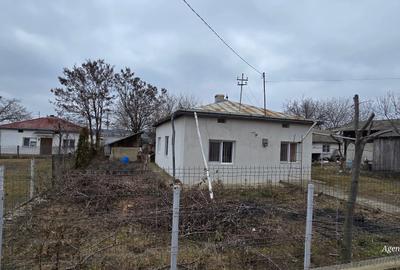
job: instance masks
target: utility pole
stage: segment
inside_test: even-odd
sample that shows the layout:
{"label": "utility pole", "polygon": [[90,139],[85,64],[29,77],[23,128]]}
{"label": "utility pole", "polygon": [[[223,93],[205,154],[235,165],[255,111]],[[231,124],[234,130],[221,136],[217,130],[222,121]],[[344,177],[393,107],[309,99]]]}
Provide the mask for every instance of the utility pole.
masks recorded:
{"label": "utility pole", "polygon": [[262,75],[263,77],[263,85],[264,101],[264,116],[266,116],[266,75],[264,71]]}
{"label": "utility pole", "polygon": [[242,101],[242,92],[243,86],[246,86],[248,81],[248,77],[244,78],[244,74],[242,72],[241,77],[242,78],[237,77],[238,84],[240,87],[240,105],[239,110],[240,112]]}

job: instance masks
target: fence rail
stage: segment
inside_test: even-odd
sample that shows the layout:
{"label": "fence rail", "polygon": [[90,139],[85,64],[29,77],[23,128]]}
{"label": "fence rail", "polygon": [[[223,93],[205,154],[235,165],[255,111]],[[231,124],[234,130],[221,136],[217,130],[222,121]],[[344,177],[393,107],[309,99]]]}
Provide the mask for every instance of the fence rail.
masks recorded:
{"label": "fence rail", "polygon": [[[316,268],[341,262],[341,242],[343,231],[344,214],[350,178],[350,173],[335,166],[301,168],[293,166],[263,167],[243,167],[231,166],[209,167],[213,182],[214,200],[210,199],[204,168],[176,168],[176,175],[178,180],[172,181],[171,168],[160,169],[153,164],[148,166],[138,163],[123,164],[115,161],[99,161],[85,170],[60,170],[64,161],[59,157],[46,165],[40,165],[40,160],[35,161],[35,190],[41,186],[37,177],[42,174],[51,176],[41,184],[49,190],[40,202],[23,213],[6,221],[3,246],[3,266],[8,269],[54,268],[58,269],[75,268],[168,269],[175,253],[177,269],[298,269],[303,267],[307,212],[307,184],[314,184],[312,228],[308,233],[310,266]],[[400,241],[400,217],[395,211],[400,207],[400,179],[393,175],[368,173],[361,176],[359,194],[354,224],[354,261],[390,255],[383,252],[385,246],[396,246]],[[16,163],[3,163],[5,170],[6,209],[12,209],[20,197],[26,199],[29,195],[30,171],[30,160],[18,159]],[[181,186],[179,203],[173,200],[173,184]],[[175,215],[175,226],[173,227],[173,205],[180,216]],[[173,233],[177,238],[171,242]]]}

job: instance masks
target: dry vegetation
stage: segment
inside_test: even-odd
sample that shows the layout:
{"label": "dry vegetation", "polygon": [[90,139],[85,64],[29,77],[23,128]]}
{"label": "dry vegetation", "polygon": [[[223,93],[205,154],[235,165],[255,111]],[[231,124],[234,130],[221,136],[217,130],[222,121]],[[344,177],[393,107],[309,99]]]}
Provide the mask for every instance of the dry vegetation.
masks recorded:
{"label": "dry vegetation", "polygon": [[[64,176],[57,191],[48,196],[46,200],[22,216],[12,218],[6,224],[4,254],[4,269],[169,269],[169,251],[172,197],[172,190],[167,177],[158,173],[137,171],[138,167],[135,163],[122,168],[119,163],[102,163],[92,164],[90,173],[75,171]],[[232,189],[217,183],[215,189],[216,201],[210,201],[207,191],[200,188],[183,190],[181,196],[179,269],[298,269],[302,267],[305,217],[305,194],[300,188],[291,186],[263,187],[255,189]],[[312,262],[316,265],[334,264],[338,261],[340,232],[343,216],[339,202],[324,196],[316,196]],[[400,243],[399,219],[366,209],[358,209],[355,238],[355,260],[380,255],[383,245],[394,245]],[[122,175],[115,175],[116,168]],[[100,168],[101,172],[96,173],[95,168]]]}
{"label": "dry vegetation", "polygon": [[[366,198],[375,199],[387,203],[400,206],[400,175],[387,173],[367,172],[365,171],[361,173],[359,183],[359,195]],[[341,171],[337,165],[327,164],[323,166],[313,166],[312,171],[312,179],[322,181],[330,186],[334,186],[346,191],[349,189],[351,178],[350,172],[346,171]]]}

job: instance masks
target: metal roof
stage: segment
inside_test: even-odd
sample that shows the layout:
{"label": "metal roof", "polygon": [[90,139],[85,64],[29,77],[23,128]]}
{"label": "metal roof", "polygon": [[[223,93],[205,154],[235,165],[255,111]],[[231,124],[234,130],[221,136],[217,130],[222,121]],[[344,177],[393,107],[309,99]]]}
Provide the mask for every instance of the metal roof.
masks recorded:
{"label": "metal roof", "polygon": [[[395,137],[400,136],[400,135],[395,132],[393,126],[393,125],[399,129],[400,129],[400,119],[392,119],[390,120],[373,120],[372,123],[371,131],[375,132],[380,131],[389,130],[393,130],[392,132],[386,133],[380,136],[381,137]],[[353,122],[351,122],[335,130],[338,131],[346,131],[351,132],[349,131],[354,131],[354,126]],[[367,121],[360,121],[359,126],[362,127],[366,122]]]}
{"label": "metal roof", "polygon": [[17,129],[36,130],[53,131],[57,131],[61,128],[62,131],[66,131],[70,132],[79,133],[82,127],[66,120],[53,116],[45,117],[15,122],[1,125],[0,124],[0,129]]}
{"label": "metal roof", "polygon": [[[311,124],[315,121],[312,120],[294,116],[266,109],[261,108],[246,104],[235,102],[228,100],[217,102],[206,105],[200,106],[193,109],[185,110],[179,110],[175,112],[175,116],[194,114],[192,113],[197,112],[199,116],[216,117],[221,117],[242,119],[263,120],[271,121],[292,122],[300,123],[305,124]],[[170,120],[170,117],[168,117],[158,122],[155,126],[159,125]]]}
{"label": "metal roof", "polygon": [[[315,143],[331,143],[336,144],[339,142],[330,136],[336,133],[326,130],[322,130],[314,129],[313,131],[312,138],[312,142]],[[327,135],[322,135],[325,134]],[[319,134],[316,134],[317,133]]]}

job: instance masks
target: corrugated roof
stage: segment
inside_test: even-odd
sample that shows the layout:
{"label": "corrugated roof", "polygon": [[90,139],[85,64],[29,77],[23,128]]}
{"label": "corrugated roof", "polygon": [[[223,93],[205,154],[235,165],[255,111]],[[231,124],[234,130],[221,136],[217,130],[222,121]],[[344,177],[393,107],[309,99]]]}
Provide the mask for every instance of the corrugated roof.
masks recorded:
{"label": "corrugated roof", "polygon": [[[333,132],[326,130],[320,130],[316,129],[314,130],[313,131],[312,138],[312,142],[315,143],[333,143],[337,144],[338,142],[329,135],[334,134]],[[322,134],[326,134],[327,135],[322,135]],[[318,133],[320,134],[315,134]]]}
{"label": "corrugated roof", "polygon": [[264,115],[264,109],[250,105],[231,101],[228,100],[223,101],[206,105],[195,108],[194,111],[201,112],[210,112],[230,114],[238,115],[251,116],[258,116],[263,117],[265,116],[271,118],[291,119],[300,120],[306,120],[303,118],[297,117],[282,113],[273,111],[266,109]]}
{"label": "corrugated roof", "polygon": [[[236,119],[250,120],[273,121],[295,123],[310,125],[315,121],[307,119],[273,111],[266,109],[264,115],[264,109],[256,107],[251,105],[245,104],[241,104],[228,100],[224,100],[219,102],[197,107],[192,109],[180,110],[174,112],[176,118],[185,115],[192,115],[196,111],[199,117],[222,117]],[[169,116],[159,121],[159,122],[154,125],[158,126],[166,122],[170,121],[171,117]]]}
{"label": "corrugated roof", "polygon": [[[399,129],[400,131],[400,119],[393,119],[389,120],[373,120],[371,130],[374,132],[388,130],[394,130],[393,125]],[[345,125],[335,130],[340,131],[354,131],[354,126],[353,122],[350,123]],[[383,137],[387,137],[400,136],[399,133],[398,135],[395,131],[391,131],[393,132],[386,133],[380,136]],[[367,121],[360,121],[359,126],[362,127],[366,122]]]}
{"label": "corrugated roof", "polygon": [[63,131],[80,133],[79,132],[82,127],[66,120],[56,117],[51,116],[49,117],[44,117],[16,122],[0,125],[0,129],[18,129],[35,130],[58,131],[60,127]]}

